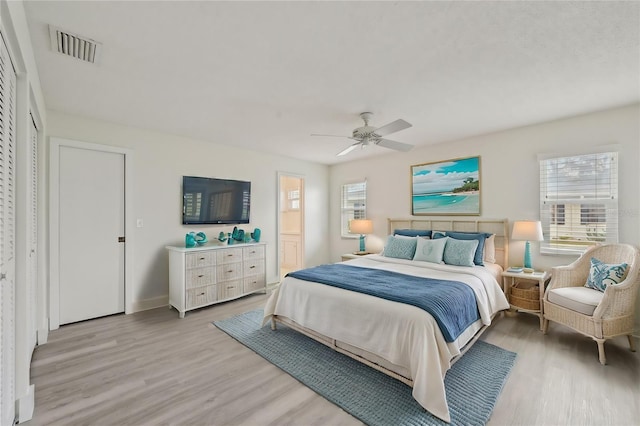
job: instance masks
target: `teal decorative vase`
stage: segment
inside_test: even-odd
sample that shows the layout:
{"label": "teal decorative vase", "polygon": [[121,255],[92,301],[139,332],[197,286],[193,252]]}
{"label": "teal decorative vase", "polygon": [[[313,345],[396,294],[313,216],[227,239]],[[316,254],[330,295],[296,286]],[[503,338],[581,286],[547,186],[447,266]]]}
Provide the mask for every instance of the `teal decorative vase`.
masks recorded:
{"label": "teal decorative vase", "polygon": [[261,241],[260,240],[261,235],[261,231],[259,228],[255,228],[253,233],[251,233],[251,237],[257,242]]}
{"label": "teal decorative vase", "polygon": [[196,246],[196,241],[195,236],[193,232],[192,232],[185,234],[185,245],[187,248],[191,248]]}
{"label": "teal decorative vase", "polygon": [[227,239],[226,234],[224,232],[220,232],[218,238],[219,241],[222,242],[226,241]]}

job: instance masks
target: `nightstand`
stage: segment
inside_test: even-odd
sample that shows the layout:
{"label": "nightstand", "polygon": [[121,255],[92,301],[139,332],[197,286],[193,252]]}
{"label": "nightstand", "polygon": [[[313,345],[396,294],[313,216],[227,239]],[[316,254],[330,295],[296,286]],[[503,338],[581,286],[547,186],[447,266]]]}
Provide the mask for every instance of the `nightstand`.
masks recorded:
{"label": "nightstand", "polygon": [[[502,274],[504,291],[512,309],[523,312],[535,314],[540,318],[540,328],[542,331],[543,325],[543,300],[545,285],[552,275],[547,271],[529,273],[521,272],[512,272],[504,271]],[[521,299],[511,297],[511,289],[516,283],[522,281],[534,281],[538,283],[539,291],[538,299],[539,303],[539,309],[532,309],[531,306],[525,306],[526,299],[520,302]]]}
{"label": "nightstand", "polygon": [[364,252],[360,253],[361,252],[357,253],[350,253],[342,254],[341,257],[341,261],[345,261],[358,258],[365,255],[370,254],[372,253],[368,252]]}

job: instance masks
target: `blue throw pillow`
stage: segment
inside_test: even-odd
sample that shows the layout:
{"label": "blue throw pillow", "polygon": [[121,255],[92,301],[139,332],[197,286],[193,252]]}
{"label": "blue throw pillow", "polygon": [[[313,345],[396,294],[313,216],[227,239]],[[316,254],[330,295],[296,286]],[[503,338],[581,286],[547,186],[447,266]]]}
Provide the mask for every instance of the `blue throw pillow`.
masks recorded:
{"label": "blue throw pillow", "polygon": [[626,276],[628,267],[628,263],[612,264],[607,264],[594,257],[590,259],[591,264],[589,273],[585,287],[604,292],[609,285],[619,284]]}
{"label": "blue throw pillow", "polygon": [[403,229],[397,229],[395,230],[394,231],[394,235],[397,235],[413,237],[419,236],[420,237],[427,237],[431,238],[432,232],[431,230],[425,230]]}
{"label": "blue throw pillow", "polygon": [[387,244],[385,245],[383,255],[386,257],[398,258],[403,259],[412,260],[415,254],[417,242],[417,237],[389,236],[387,240]]}
{"label": "blue throw pillow", "polygon": [[474,267],[474,257],[478,244],[478,240],[460,240],[452,238],[447,238],[443,256],[443,259],[446,264],[461,266],[467,266]]}
{"label": "blue throw pillow", "polygon": [[[461,240],[477,240],[478,244],[474,256],[474,264],[480,266],[484,266],[483,257],[484,247],[486,238],[490,237],[493,234],[487,233],[476,233],[466,232],[450,231],[446,231],[446,236],[456,239]],[[445,235],[437,231],[433,236],[434,239],[441,238]]]}

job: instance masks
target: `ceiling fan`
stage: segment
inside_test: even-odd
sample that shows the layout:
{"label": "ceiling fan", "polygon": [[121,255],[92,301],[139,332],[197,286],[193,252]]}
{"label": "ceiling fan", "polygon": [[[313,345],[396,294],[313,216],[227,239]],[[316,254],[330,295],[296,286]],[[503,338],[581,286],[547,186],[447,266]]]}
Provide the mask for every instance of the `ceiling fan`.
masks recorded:
{"label": "ceiling fan", "polygon": [[373,114],[370,112],[364,112],[359,115],[364,120],[364,126],[354,129],[351,136],[328,135],[322,134],[313,134],[310,136],[321,136],[344,137],[357,141],[336,155],[339,156],[345,155],[352,151],[359,146],[363,148],[371,144],[380,146],[391,149],[405,152],[412,149],[413,145],[399,142],[383,138],[384,136],[413,126],[404,120],[399,119],[385,125],[377,128],[369,125],[369,121]]}

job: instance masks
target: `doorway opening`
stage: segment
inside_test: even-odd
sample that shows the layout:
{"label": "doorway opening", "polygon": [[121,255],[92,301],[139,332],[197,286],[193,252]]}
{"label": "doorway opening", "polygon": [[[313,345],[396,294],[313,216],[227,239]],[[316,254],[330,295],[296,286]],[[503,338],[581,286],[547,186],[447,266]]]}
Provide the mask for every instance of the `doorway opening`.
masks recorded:
{"label": "doorway opening", "polygon": [[278,173],[279,203],[279,274],[280,280],[289,272],[304,268],[304,254],[303,250],[304,244],[304,179],[302,176],[283,173]]}

